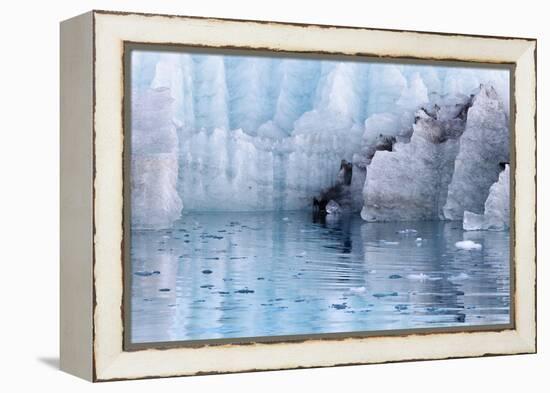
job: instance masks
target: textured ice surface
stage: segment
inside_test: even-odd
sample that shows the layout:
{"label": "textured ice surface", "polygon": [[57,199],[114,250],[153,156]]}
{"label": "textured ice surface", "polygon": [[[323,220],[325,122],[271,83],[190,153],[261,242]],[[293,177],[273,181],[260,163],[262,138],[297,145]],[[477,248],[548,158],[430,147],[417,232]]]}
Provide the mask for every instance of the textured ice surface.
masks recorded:
{"label": "textured ice surface", "polygon": [[[134,172],[145,171],[132,181],[136,201],[145,211],[136,213],[135,225],[158,227],[178,218],[183,203],[185,211],[223,210],[230,211],[310,209],[313,197],[337,184],[341,160],[353,163],[353,176],[337,204],[353,212],[364,206],[364,216],[369,220],[437,219],[442,217],[442,207],[447,203],[446,218],[461,219],[463,208],[480,214],[491,184],[497,180],[493,161],[508,161],[501,133],[506,127],[506,114],[509,97],[508,71],[499,70],[441,67],[293,58],[288,57],[238,56],[165,52],[134,51],[132,57],[132,86],[136,89],[135,104],[143,106],[144,113],[134,115],[135,119],[159,112],[149,126],[132,132],[138,136],[132,147],[133,152],[145,155]],[[464,193],[483,195],[477,210],[459,203]],[[171,100],[163,104],[146,96],[161,91]],[[490,166],[489,178],[480,184],[471,180],[485,171],[485,165]],[[486,85],[476,97],[473,107],[468,111],[470,97],[478,91],[481,83]],[[460,136],[468,112],[467,141]],[[158,194],[160,203],[144,202]],[[453,188],[448,202],[447,187]],[[145,182],[146,176],[155,178]]]}
{"label": "textured ice surface", "polygon": [[[496,92],[492,87],[482,86],[473,98],[463,95],[434,97],[417,111],[412,128],[412,136],[407,140],[406,128],[393,136],[386,131],[399,124],[394,120],[375,117],[376,123],[372,128],[382,130],[375,143],[369,143],[369,133],[371,129],[371,118],[366,120],[365,144],[371,148],[362,152],[368,165],[366,179],[363,191],[365,202],[361,215],[366,221],[381,221],[435,219],[461,219],[465,205],[474,211],[481,202],[481,210],[491,185],[496,179],[501,163],[508,161],[508,139],[507,118]],[[423,97],[426,87],[418,82],[415,87],[420,93],[408,92],[408,96]],[[399,115],[407,117],[407,112],[402,108]],[[423,100],[417,99],[411,106]],[[393,139],[388,141],[389,134]]]}
{"label": "textured ice surface", "polygon": [[[442,209],[447,197],[447,188],[453,174],[455,159],[459,150],[458,139],[464,127],[464,121],[455,119],[456,113],[450,118],[448,109],[441,104],[438,111],[432,113],[427,109],[421,109],[417,112],[410,139],[396,142],[389,148],[376,152],[368,168],[363,191],[365,204],[360,214],[365,221],[398,221],[442,219]],[[467,103],[460,103],[462,109]]]}
{"label": "textured ice surface", "polygon": [[510,172],[509,165],[506,165],[505,170],[500,173],[498,182],[493,184],[490,189],[489,195],[485,203],[485,210],[484,214],[486,227],[490,230],[505,230],[509,228],[510,214],[509,208],[510,206],[510,186],[509,182],[510,178]]}
{"label": "textured ice surface", "polygon": [[182,209],[182,202],[177,192],[176,187],[178,175],[178,140],[175,127],[172,121],[173,107],[173,101],[167,88],[152,89],[146,88],[138,92],[134,91],[132,103],[132,127],[131,186],[132,226],[139,228],[162,228],[169,227],[179,216]]}
{"label": "textured ice surface", "polygon": [[473,104],[468,113],[466,129],[460,140],[460,149],[456,161],[453,175],[444,209],[445,218],[453,220],[461,220],[465,210],[478,214],[482,214],[484,210],[484,203],[488,196],[491,185],[497,181],[501,170],[501,163],[509,163],[509,139],[508,120],[503,106],[496,91],[493,87],[484,85],[474,99]]}
{"label": "textured ice surface", "polygon": [[507,230],[509,227],[510,214],[509,207],[510,203],[509,190],[509,180],[510,176],[509,165],[506,165],[504,170],[500,173],[498,181],[493,184],[490,189],[489,194],[484,206],[484,214],[478,214],[467,211],[464,212],[463,228],[466,230]]}
{"label": "textured ice surface", "polygon": [[326,208],[327,215],[328,214],[338,214],[341,212],[341,208],[339,204],[333,200],[330,200],[327,205]]}

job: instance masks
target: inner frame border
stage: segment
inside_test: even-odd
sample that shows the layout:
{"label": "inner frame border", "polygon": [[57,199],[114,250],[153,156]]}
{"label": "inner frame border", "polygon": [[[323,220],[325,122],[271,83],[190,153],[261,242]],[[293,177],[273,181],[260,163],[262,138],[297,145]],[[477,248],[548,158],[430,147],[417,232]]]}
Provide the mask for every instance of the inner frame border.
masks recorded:
{"label": "inner frame border", "polygon": [[[151,43],[124,40],[122,44],[122,76],[123,92],[122,96],[123,168],[123,197],[122,254],[123,292],[121,309],[123,325],[123,351],[129,352],[150,349],[199,348],[207,346],[300,343],[310,340],[339,340],[350,338],[406,337],[413,335],[425,335],[441,333],[498,332],[516,329],[516,295],[515,242],[516,236],[515,225],[516,163],[515,144],[516,140],[515,119],[516,115],[515,78],[516,64],[508,62],[481,62],[470,60],[455,60],[367,55],[359,54],[352,55],[338,52],[302,52],[248,47],[196,45],[173,43]],[[136,50],[153,50],[158,52],[195,53],[223,55],[255,56],[297,58],[405,65],[434,65],[448,67],[505,69],[509,71],[509,92],[510,96],[508,124],[510,136],[510,199],[509,294],[510,301],[509,316],[509,323],[498,324],[400,329],[306,334],[186,340],[132,343],[131,338],[131,287],[133,278],[131,272],[131,191],[130,187],[131,175],[131,53]]]}

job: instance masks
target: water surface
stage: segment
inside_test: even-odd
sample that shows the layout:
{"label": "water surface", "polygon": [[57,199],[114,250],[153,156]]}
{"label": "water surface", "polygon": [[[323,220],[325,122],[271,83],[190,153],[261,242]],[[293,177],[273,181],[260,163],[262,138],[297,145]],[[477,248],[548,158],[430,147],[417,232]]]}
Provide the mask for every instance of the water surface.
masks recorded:
{"label": "water surface", "polygon": [[[502,324],[509,323],[510,287],[509,232],[463,232],[460,222],[366,223],[357,215],[346,215],[315,223],[310,214],[302,212],[270,212],[236,213],[188,213],[169,230],[155,231],[131,230],[131,342],[138,343],[227,338],[348,332]],[[460,240],[471,240],[482,245],[482,250],[461,250],[454,245]]]}

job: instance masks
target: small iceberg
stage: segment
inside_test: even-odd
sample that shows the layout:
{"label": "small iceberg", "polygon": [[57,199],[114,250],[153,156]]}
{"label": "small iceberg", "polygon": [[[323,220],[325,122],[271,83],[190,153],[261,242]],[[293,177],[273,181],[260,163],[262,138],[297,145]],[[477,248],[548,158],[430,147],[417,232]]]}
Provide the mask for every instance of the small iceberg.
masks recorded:
{"label": "small iceberg", "polygon": [[411,274],[407,275],[407,277],[409,280],[420,281],[436,281],[442,279],[438,277],[432,277],[428,275],[423,273],[418,273],[420,274]]}
{"label": "small iceberg", "polygon": [[470,240],[463,240],[465,241],[460,241],[455,243],[455,246],[460,249],[465,250],[480,250],[482,249],[482,245],[478,243],[476,243]]}
{"label": "small iceberg", "polygon": [[418,233],[418,231],[414,229],[406,228],[408,229],[405,229],[397,231],[397,233],[401,234],[405,234],[409,235],[410,234],[414,234]]}
{"label": "small iceberg", "polygon": [[325,208],[327,214],[338,214],[341,212],[341,208],[339,204],[333,200],[330,200],[327,204]]}
{"label": "small iceberg", "polygon": [[350,288],[350,292],[355,293],[362,293],[366,292],[366,288],[363,286],[359,287],[352,287]]}

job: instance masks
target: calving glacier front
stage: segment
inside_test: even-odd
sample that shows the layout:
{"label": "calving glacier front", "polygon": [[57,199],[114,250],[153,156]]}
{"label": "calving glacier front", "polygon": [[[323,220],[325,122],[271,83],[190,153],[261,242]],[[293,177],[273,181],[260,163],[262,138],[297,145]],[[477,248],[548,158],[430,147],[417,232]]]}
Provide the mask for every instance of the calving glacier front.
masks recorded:
{"label": "calving glacier front", "polygon": [[501,173],[509,162],[509,71],[504,69],[445,67],[412,64],[397,65],[347,59],[343,61],[307,58],[222,55],[199,53],[154,52],[132,51],[131,148],[132,187],[133,225],[137,228],[167,228],[185,212],[202,211],[283,211],[311,209],[313,204],[323,209],[331,202],[329,211],[358,214],[367,221],[460,220],[485,214],[487,223],[475,229],[505,229],[508,222],[507,213],[495,210],[508,208],[507,201],[494,197],[504,181]]}

